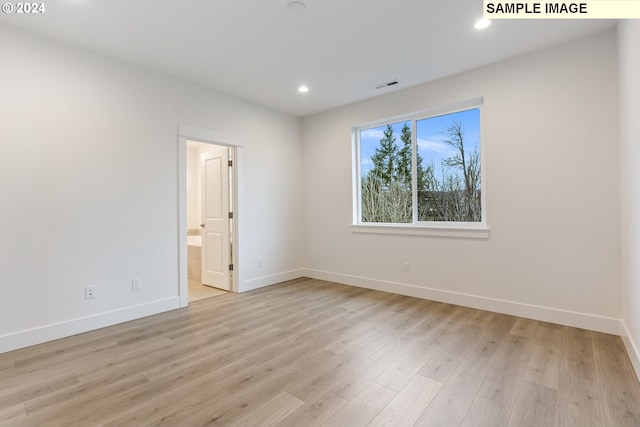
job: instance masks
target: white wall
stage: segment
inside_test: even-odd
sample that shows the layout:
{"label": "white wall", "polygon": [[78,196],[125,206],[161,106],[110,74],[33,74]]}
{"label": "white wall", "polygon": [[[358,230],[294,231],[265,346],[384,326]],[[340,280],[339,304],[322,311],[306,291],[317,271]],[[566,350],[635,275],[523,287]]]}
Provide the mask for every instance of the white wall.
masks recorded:
{"label": "white wall", "polygon": [[[308,275],[362,286],[388,290],[610,332],[619,332],[621,307],[620,270],[618,115],[616,33],[609,32],[366,101],[307,118],[303,122],[303,160],[305,199],[306,266]],[[489,240],[355,234],[349,230],[352,219],[352,187],[351,126],[384,118],[445,105],[480,96],[484,96],[483,127],[486,168],[487,219],[491,230]],[[403,273],[403,261],[411,262],[411,273]]]}
{"label": "white wall", "polygon": [[187,171],[187,190],[186,194],[187,228],[189,230],[200,230],[200,208],[199,201],[200,197],[199,176],[199,159],[198,148],[188,146],[186,151]]}
{"label": "white wall", "polygon": [[[300,120],[211,90],[6,27],[0,26],[0,94],[0,293],[0,352],[168,309],[178,307],[178,208],[177,183],[178,123],[183,123],[239,136],[242,141],[244,192],[239,199],[241,217],[238,267],[242,273],[241,290],[272,284],[297,274],[302,263],[301,218],[301,124]],[[84,301],[84,285],[96,285],[96,299]],[[142,291],[131,292],[131,278],[142,278]],[[257,257],[263,256],[263,268],[256,267]]]}
{"label": "white wall", "polygon": [[620,115],[622,214],[621,218],[622,252],[623,317],[626,328],[625,343],[637,373],[640,377],[640,295],[640,131],[640,56],[640,20],[626,20],[619,25],[620,88]]}

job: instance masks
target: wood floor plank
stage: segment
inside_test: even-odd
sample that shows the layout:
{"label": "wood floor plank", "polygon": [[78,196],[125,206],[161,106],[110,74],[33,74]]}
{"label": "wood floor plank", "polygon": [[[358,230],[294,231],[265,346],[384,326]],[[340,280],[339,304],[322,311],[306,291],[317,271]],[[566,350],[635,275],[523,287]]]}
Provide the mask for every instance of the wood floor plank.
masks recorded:
{"label": "wood floor plank", "polygon": [[491,358],[502,345],[504,341],[508,336],[511,329],[517,320],[516,317],[496,314],[485,328],[479,340],[470,351],[470,357],[480,357]]}
{"label": "wood floor plank", "polygon": [[188,346],[182,347],[166,337],[158,336],[144,341],[139,345],[134,346],[127,349],[115,348],[104,355],[106,363],[97,365],[89,360],[76,366],[75,371],[79,378],[83,381],[90,381],[114,374],[121,375],[125,373],[129,373],[133,374],[137,373],[157,360],[171,361],[178,354],[182,354],[198,347],[202,344],[195,342]]}
{"label": "wood floor plank", "polygon": [[268,401],[273,398],[275,393],[280,391],[284,391],[285,386],[295,379],[296,371],[288,369],[283,370],[264,378],[262,382],[242,389],[239,393],[232,395],[232,399],[224,402],[219,407],[213,408],[205,408],[200,410],[194,419],[190,421],[189,426],[206,426],[210,427],[219,426],[227,426],[255,411]]}
{"label": "wood floor plank", "polygon": [[557,404],[558,397],[556,390],[539,385],[523,381],[514,403],[508,425],[510,427],[526,427],[553,426],[556,420]]}
{"label": "wood floor plank", "polygon": [[484,330],[486,330],[495,320],[498,315],[495,313],[483,310],[474,310],[472,317],[468,322],[469,325],[476,326]]}
{"label": "wood floor plank", "polygon": [[562,330],[539,327],[535,336],[531,354],[525,370],[524,380],[534,384],[557,390],[560,376],[560,370],[562,359],[562,352],[563,334]]}
{"label": "wood floor plank", "polygon": [[529,338],[534,338],[536,334],[538,327],[539,322],[531,319],[518,318],[515,323],[510,332],[513,335],[521,336]]}
{"label": "wood floor plank", "polygon": [[603,427],[602,404],[598,399],[598,388],[596,382],[585,379],[578,375],[573,375],[566,373],[561,373],[558,391],[558,404],[556,416],[556,427],[572,427],[576,426],[587,427]]}
{"label": "wood floor plank", "polygon": [[457,331],[461,328],[465,320],[472,316],[472,309],[469,309],[460,307],[455,309],[448,319],[433,331],[433,336],[426,337],[406,353],[376,379],[377,383],[396,391],[401,390],[425,365],[428,361],[455,339]]}
{"label": "wood floor plank", "polygon": [[81,405],[90,400],[95,393],[99,393],[112,386],[124,381],[127,387],[148,381],[139,375],[131,378],[124,375],[114,377],[97,379],[90,382],[75,382],[67,386],[51,392],[25,400],[24,405],[26,412],[30,417],[34,417],[34,413],[41,411],[48,411],[48,413],[53,413],[61,407],[64,408],[74,407],[76,405]]}
{"label": "wood floor plank", "polygon": [[190,421],[190,416],[201,408],[215,408],[231,398],[231,394],[215,385],[207,375],[178,387],[172,388],[161,394],[156,398],[143,401],[139,404],[132,406],[127,410],[121,410],[114,414],[108,414],[100,422],[101,427],[141,426],[167,426],[184,425]]}
{"label": "wood floor plank", "polygon": [[[218,364],[212,365],[205,362],[197,365],[194,369],[184,369],[177,371],[168,371],[165,376],[157,378],[152,382],[131,388],[125,392],[119,405],[119,412],[134,412],[137,407],[145,408],[152,406],[160,408],[157,425],[176,425],[170,422],[180,415],[182,421],[197,419],[206,419],[212,410],[217,410],[225,404],[233,405],[237,400],[228,391],[221,388],[219,383],[225,378],[252,368],[251,364],[244,359],[220,358],[215,358],[211,360]],[[176,401],[185,398],[183,407],[167,413],[167,407],[159,405],[158,400],[161,400],[177,392]],[[218,397],[213,401],[198,401],[194,395],[198,390],[204,392],[200,394],[214,394]],[[190,406],[190,410],[186,415],[184,409]]]}
{"label": "wood floor plank", "polygon": [[375,383],[371,383],[370,385],[331,417],[321,426],[325,427],[364,427],[368,425],[389,402],[395,397],[396,393],[389,389]]}
{"label": "wood floor plank", "polygon": [[342,362],[339,356],[322,349],[313,352],[309,352],[305,358],[300,359],[297,363],[288,366],[279,364],[277,360],[273,360],[268,363],[260,365],[255,365],[249,370],[243,371],[220,380],[219,385],[234,393],[239,394],[248,390],[285,371],[291,372],[294,376],[295,380],[292,387],[294,396],[297,391],[306,397],[311,393],[306,384],[312,384],[314,379],[321,376],[335,367],[339,367]]}
{"label": "wood floor plank", "polygon": [[424,312],[430,309],[435,302],[428,300],[414,298],[406,296],[402,296],[402,299],[395,305],[391,309],[396,312],[408,314],[413,316],[416,315],[420,312]]}
{"label": "wood floor plank", "polygon": [[481,396],[506,406],[511,407],[523,377],[525,368],[530,354],[530,350],[533,343],[533,339],[515,335],[510,335],[496,354],[496,358],[488,375],[478,393]]}
{"label": "wood floor plank", "polygon": [[371,427],[394,427],[412,426],[431,402],[442,387],[442,383],[427,378],[420,375],[416,375],[393,399],[376,417],[368,426]]}
{"label": "wood floor plank", "polygon": [[341,334],[335,339],[323,348],[337,354],[342,354],[355,345],[359,345],[363,341],[369,340],[369,337],[375,334],[380,334],[376,329],[369,326],[363,327],[353,327]]}
{"label": "wood floor plank", "polygon": [[253,411],[233,423],[229,424],[229,427],[260,426],[263,427],[273,427],[304,404],[304,402],[296,398],[285,392],[281,392]]}
{"label": "wood floor plank", "polygon": [[335,324],[339,319],[343,319],[344,310],[339,307],[328,307],[323,303],[322,305],[316,304],[316,308],[323,308],[317,313],[305,306],[302,310],[298,310],[294,316],[287,316],[272,322],[272,325],[289,334],[296,335],[300,334],[306,331],[313,330],[319,331],[324,329],[324,325],[330,324]]}
{"label": "wood floor plank", "polygon": [[624,427],[629,426],[640,426],[640,387],[635,380],[634,373],[620,337],[596,332],[592,332],[592,340],[600,397],[603,404],[603,422],[607,425]]}
{"label": "wood floor plank", "polygon": [[591,338],[591,333],[587,330],[571,328],[564,329],[564,338],[562,354],[561,371],[591,381],[596,381],[596,376],[595,363]]}
{"label": "wood floor plank", "polygon": [[327,389],[339,396],[345,399],[350,400],[358,394],[402,356],[406,352],[408,348],[412,348],[422,338],[418,335],[408,334],[407,335],[393,340],[375,353],[367,357],[359,364],[329,385]]}
{"label": "wood floor plank", "polygon": [[[28,413],[28,425],[45,425],[49,427],[65,427],[95,425],[101,420],[104,414],[110,414],[114,408],[120,409],[123,394],[132,389],[143,384],[149,384],[143,376],[136,376],[131,378],[125,378],[115,382],[111,382],[98,388],[93,388],[88,391],[84,389],[76,389],[71,394],[71,400],[63,399],[64,394],[50,396],[56,403],[43,405],[37,404],[38,410],[32,413]],[[100,406],[94,403],[100,401]]]}
{"label": "wood floor plank", "polygon": [[640,427],[640,386],[620,337],[426,300],[303,278],[241,294],[227,294],[195,302],[184,308],[0,355],[0,427],[229,426],[254,425],[279,427],[336,425],[361,426],[497,426],[590,427]]}
{"label": "wood floor plank", "polygon": [[20,420],[25,418],[26,414],[23,402],[15,405],[6,407],[0,410],[0,425],[13,423],[18,426]]}
{"label": "wood floor plank", "polygon": [[455,395],[467,393],[476,394],[484,382],[492,366],[497,358],[496,355],[503,342],[508,335],[515,319],[509,316],[501,316],[495,316],[487,328],[473,347],[467,354],[448,379],[443,387],[443,391],[451,393]]}
{"label": "wood floor plank", "polygon": [[[351,370],[358,365],[359,360],[352,356],[337,355],[331,359],[328,359],[326,363],[321,366],[311,375],[305,375],[305,378],[300,378],[295,386],[289,389],[291,394],[304,401],[310,400],[321,391],[325,389],[337,379]],[[312,372],[311,367],[305,373]]]}
{"label": "wood floor plank", "polygon": [[20,427],[29,426],[26,415],[22,414],[18,415],[18,416],[5,420],[4,421],[0,420],[0,427]]}
{"label": "wood floor plank", "polygon": [[251,369],[255,365],[243,358],[239,358],[235,355],[226,353],[214,355],[209,354],[205,351],[196,353],[190,357],[181,358],[172,363],[159,363],[147,370],[142,370],[142,374],[152,383],[178,381],[182,378],[192,375],[205,375],[213,371],[224,373],[225,376],[231,375]]}
{"label": "wood floor plank", "polygon": [[476,394],[464,391],[460,392],[455,392],[450,389],[446,390],[443,388],[436,396],[431,403],[417,420],[413,427],[456,427],[460,426],[474,401]]}
{"label": "wood floor plank", "polygon": [[347,346],[338,353],[348,357],[357,357],[362,358],[362,356],[375,354],[387,346],[394,341],[394,336],[380,332],[376,332],[361,339],[354,340],[354,345],[350,346]]}
{"label": "wood floor plank", "polygon": [[636,393],[638,389],[633,369],[628,356],[624,350],[624,345],[621,338],[613,335],[595,332],[591,332],[593,349],[594,349],[594,358],[596,366],[596,371],[599,382],[606,384],[610,383],[629,388]]}
{"label": "wood floor plank", "polygon": [[325,390],[317,395],[299,408],[276,425],[276,427],[297,427],[301,426],[310,427],[318,427],[321,425],[348,402],[332,393]]}
{"label": "wood floor plank", "polygon": [[474,344],[479,340],[482,330],[476,326],[471,325],[465,327],[451,339],[449,344],[445,346],[430,359],[421,369],[419,373],[440,382],[444,383],[462,360]]}
{"label": "wood floor plank", "polygon": [[[510,408],[506,406],[480,396],[477,396],[466,414],[460,427],[502,427],[507,425],[507,421],[509,417]],[[535,426],[538,427],[547,426],[547,424],[540,423]]]}
{"label": "wood floor plank", "polygon": [[41,376],[37,380],[31,379],[31,381],[15,384],[0,391],[0,410],[11,407],[18,404],[65,389],[66,387],[78,384],[79,382],[77,375],[74,372],[69,371],[60,373],[49,372],[49,376]]}
{"label": "wood floor plank", "polygon": [[495,361],[493,357],[478,356],[480,357],[466,357],[458,366],[443,386],[443,392],[447,392],[454,395],[467,393],[475,396],[484,382]]}
{"label": "wood floor plank", "polygon": [[122,348],[116,341],[109,340],[104,342],[100,341],[91,343],[87,345],[76,345],[69,349],[62,349],[54,351],[45,351],[46,347],[38,347],[42,350],[18,359],[14,362],[16,373],[27,373],[32,374],[55,366],[58,370],[63,369],[71,364],[75,364],[78,360],[82,359],[100,357],[105,354],[110,350]]}
{"label": "wood floor plank", "polygon": [[599,390],[600,393],[599,398],[602,402],[602,417],[604,426],[619,427],[635,427],[640,426],[640,399],[637,393],[631,393],[623,387],[606,387]]}

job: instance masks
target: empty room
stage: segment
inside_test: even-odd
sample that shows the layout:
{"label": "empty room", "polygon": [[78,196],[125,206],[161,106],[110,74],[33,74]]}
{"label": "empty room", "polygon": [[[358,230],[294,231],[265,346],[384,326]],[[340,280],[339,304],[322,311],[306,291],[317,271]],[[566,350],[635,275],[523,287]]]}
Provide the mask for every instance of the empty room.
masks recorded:
{"label": "empty room", "polygon": [[483,427],[640,426],[640,167],[640,21],[617,14],[610,18],[490,16],[480,0],[455,1],[150,1],[59,0],[33,3],[5,2],[0,17],[0,427],[17,426],[349,426],[479,426]]}

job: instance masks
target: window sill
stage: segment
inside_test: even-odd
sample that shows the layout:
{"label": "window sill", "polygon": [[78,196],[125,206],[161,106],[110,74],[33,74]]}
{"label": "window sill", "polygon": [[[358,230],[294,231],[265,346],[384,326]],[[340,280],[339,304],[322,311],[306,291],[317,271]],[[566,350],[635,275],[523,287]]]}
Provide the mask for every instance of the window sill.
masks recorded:
{"label": "window sill", "polygon": [[437,237],[447,237],[467,239],[489,239],[489,228],[485,226],[463,227],[439,226],[418,226],[406,225],[384,224],[353,224],[350,229],[354,233],[383,234],[400,235],[428,236]]}

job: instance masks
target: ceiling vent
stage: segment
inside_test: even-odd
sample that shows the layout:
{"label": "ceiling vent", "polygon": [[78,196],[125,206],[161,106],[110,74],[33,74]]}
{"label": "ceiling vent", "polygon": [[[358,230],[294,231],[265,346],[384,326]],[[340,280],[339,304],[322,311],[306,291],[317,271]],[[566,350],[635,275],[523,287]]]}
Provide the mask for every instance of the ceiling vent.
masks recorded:
{"label": "ceiling vent", "polygon": [[386,82],[375,86],[376,89],[381,89],[399,84],[399,81],[397,80],[391,80],[393,81]]}

